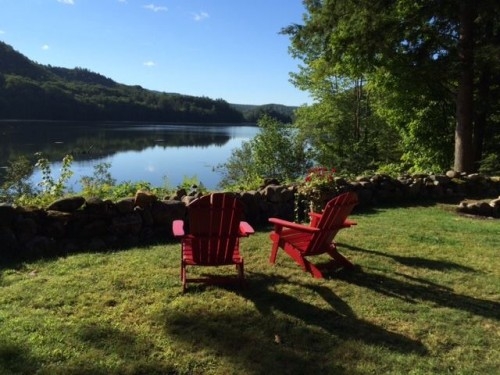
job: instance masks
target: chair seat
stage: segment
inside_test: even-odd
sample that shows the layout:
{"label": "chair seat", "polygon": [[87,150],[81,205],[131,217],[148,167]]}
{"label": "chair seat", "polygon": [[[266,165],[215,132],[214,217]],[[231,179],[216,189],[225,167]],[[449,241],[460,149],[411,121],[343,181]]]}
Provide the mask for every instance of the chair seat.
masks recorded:
{"label": "chair seat", "polygon": [[185,247],[183,251],[182,258],[186,265],[209,266],[229,265],[234,264],[241,264],[243,260],[238,249],[235,249],[230,260],[226,262],[215,262],[211,263],[203,262],[197,262],[193,256],[193,252],[192,248]]}

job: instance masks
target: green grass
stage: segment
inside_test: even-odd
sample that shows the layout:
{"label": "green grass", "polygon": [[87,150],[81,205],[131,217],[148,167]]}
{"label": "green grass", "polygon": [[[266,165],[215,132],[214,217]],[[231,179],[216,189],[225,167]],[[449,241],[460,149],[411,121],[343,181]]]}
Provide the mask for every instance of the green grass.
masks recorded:
{"label": "green grass", "polygon": [[[327,279],[317,280],[303,272],[281,251],[276,266],[268,264],[270,245],[266,230],[242,241],[248,284],[246,288],[193,285],[182,295],[179,277],[179,245],[175,243],[104,254],[78,254],[64,258],[29,263],[0,270],[0,374],[271,374],[500,374],[500,274],[499,247],[500,221],[462,217],[441,206],[386,209],[352,215],[359,225],[338,234],[339,250],[356,264],[356,271],[329,273]],[[207,273],[207,269],[190,269],[191,273]],[[313,260],[322,264],[328,258],[321,256]],[[235,273],[232,267],[219,272]]]}

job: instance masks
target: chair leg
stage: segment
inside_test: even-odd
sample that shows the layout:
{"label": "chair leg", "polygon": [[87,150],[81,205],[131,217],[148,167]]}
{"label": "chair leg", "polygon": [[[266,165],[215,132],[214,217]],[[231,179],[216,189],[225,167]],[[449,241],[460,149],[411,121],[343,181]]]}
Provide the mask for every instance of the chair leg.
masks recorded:
{"label": "chair leg", "polygon": [[272,235],[271,233],[271,238],[273,241],[273,243],[270,257],[269,262],[273,264],[275,264],[276,259],[278,250],[279,248],[279,242],[278,235],[274,233]]}
{"label": "chair leg", "polygon": [[354,268],[354,264],[345,257],[345,256],[338,252],[336,245],[332,243],[330,246],[328,253],[333,259],[335,263],[336,263],[343,267],[348,268]]}
{"label": "chair leg", "polygon": [[323,278],[322,272],[312,263],[310,262],[302,256],[300,255],[295,256],[292,256],[294,259],[301,267],[304,271],[309,273],[315,278]]}
{"label": "chair leg", "polygon": [[306,260],[305,260],[307,271],[315,278],[319,278],[319,279],[323,278],[323,275],[321,271],[313,264]]}
{"label": "chair leg", "polygon": [[185,266],[184,262],[181,262],[181,274],[182,290],[183,294],[186,290],[187,288],[187,277],[186,272],[187,274],[186,268],[186,264]]}
{"label": "chair leg", "polygon": [[284,251],[301,267],[303,271],[311,274],[315,278],[323,278],[323,274],[314,264],[310,262],[297,250],[290,245],[286,244],[284,248]]}

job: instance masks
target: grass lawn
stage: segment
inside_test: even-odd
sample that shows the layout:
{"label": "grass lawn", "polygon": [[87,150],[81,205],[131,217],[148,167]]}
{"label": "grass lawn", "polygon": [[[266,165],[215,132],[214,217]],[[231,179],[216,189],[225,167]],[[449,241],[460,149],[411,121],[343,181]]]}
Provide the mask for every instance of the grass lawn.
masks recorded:
{"label": "grass lawn", "polygon": [[[78,254],[63,258],[29,263],[0,269],[0,374],[392,374],[500,374],[500,221],[458,216],[446,206],[428,207],[387,208],[351,215],[359,224],[337,235],[340,251],[356,264],[356,270],[330,273],[327,278],[318,280],[303,272],[284,252],[279,252],[276,266],[269,265],[270,243],[267,230],[241,241],[248,283],[247,288],[193,285],[182,295],[179,277],[179,243],[108,253]],[[325,262],[328,258],[321,256],[312,260],[316,263]],[[233,267],[216,271],[235,273]],[[189,268],[192,275],[199,269]]]}

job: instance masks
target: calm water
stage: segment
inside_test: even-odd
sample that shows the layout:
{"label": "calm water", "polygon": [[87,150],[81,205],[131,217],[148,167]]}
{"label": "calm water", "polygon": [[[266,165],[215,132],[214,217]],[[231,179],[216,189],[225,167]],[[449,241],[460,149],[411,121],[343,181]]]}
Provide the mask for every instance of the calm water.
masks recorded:
{"label": "calm water", "polygon": [[[148,181],[154,186],[177,186],[186,177],[196,177],[209,189],[216,188],[221,178],[220,174],[213,169],[218,165],[227,161],[233,149],[238,148],[242,142],[252,138],[259,132],[256,126],[228,125],[179,125],[120,123],[57,123],[35,122],[0,122],[0,166],[6,166],[9,158],[21,155],[33,156],[37,152],[43,152],[51,162],[52,175],[57,178],[63,156],[69,152],[75,157],[71,169],[74,173],[69,185],[75,192],[80,189],[79,180],[84,176],[93,176],[94,166],[100,163],[111,163],[110,173],[117,182],[130,181]],[[31,178],[34,183],[41,182],[41,173],[37,170]]]}

